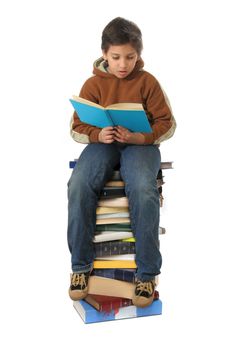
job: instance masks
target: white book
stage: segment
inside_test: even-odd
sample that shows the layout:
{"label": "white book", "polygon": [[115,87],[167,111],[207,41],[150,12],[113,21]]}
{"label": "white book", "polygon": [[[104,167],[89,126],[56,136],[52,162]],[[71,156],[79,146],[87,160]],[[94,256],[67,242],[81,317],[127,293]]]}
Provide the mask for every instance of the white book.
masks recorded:
{"label": "white book", "polygon": [[118,255],[107,256],[101,257],[95,257],[95,260],[135,260],[135,254],[120,254]]}
{"label": "white book", "polygon": [[[133,238],[134,236],[132,232],[132,231],[127,232],[125,231],[98,231],[95,235],[93,241],[95,243],[101,242],[118,240],[130,238]],[[159,234],[165,234],[166,232],[165,228],[161,227],[159,227]]]}
{"label": "white book", "polygon": [[124,239],[128,238],[132,238],[133,237],[133,233],[132,232],[118,231],[101,231],[99,232],[94,237],[93,242],[95,243],[100,242],[111,241]]}
{"label": "white book", "polygon": [[98,206],[109,207],[127,207],[129,206],[128,202],[128,198],[126,197],[118,197],[116,198],[112,198],[99,200],[98,202]]}
{"label": "white book", "polygon": [[119,213],[100,214],[97,214],[96,218],[98,219],[102,219],[117,218],[129,218],[130,214],[129,216],[129,212],[121,212]]}

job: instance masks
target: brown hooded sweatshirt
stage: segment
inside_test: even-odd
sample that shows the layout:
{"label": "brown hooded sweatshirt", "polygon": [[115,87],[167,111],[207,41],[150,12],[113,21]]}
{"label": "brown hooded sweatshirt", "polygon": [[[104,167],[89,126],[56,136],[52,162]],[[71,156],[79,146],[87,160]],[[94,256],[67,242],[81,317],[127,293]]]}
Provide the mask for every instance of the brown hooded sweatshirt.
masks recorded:
{"label": "brown hooded sweatshirt", "polygon": [[[144,144],[158,144],[171,137],[174,133],[176,127],[176,123],[171,110],[169,102],[164,92],[155,77],[142,69],[144,65],[142,58],[138,60],[132,72],[125,78],[121,79],[108,72],[106,68],[106,62],[101,58],[94,62],[93,76],[84,83],[79,96],[93,102],[101,105],[105,107],[112,104],[121,103],[142,103],[153,131],[150,133],[142,133],[146,138]],[[80,120],[76,112],[74,112],[71,122],[71,135],[74,140],[81,143],[98,143],[98,136],[101,130],[100,128],[84,123]]]}

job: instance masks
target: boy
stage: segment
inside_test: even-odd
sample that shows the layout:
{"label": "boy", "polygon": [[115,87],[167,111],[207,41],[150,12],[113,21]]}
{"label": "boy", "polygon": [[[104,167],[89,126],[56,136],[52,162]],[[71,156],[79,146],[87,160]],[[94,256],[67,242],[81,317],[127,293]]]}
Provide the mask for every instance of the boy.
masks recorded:
{"label": "boy", "polygon": [[95,232],[97,202],[100,192],[104,185],[112,176],[115,166],[120,163],[120,170],[125,186],[126,194],[128,198],[132,230],[136,238],[136,260],[137,268],[133,304],[140,307],[152,304],[155,285],[155,276],[159,274],[162,261],[158,243],[159,213],[160,208],[158,191],[156,181],[161,159],[158,144],[172,136],[176,127],[168,102],[157,80],[149,73],[143,70],[143,62],[141,58],[142,44],[141,30],[133,22],[117,17],[110,22],[104,29],[102,35],[102,50],[103,56],[94,63],[94,75],[85,82],[80,93],[81,97],[104,106],[121,102],[142,103],[147,115],[153,131],[149,133],[133,133],[121,126],[113,127],[98,128],[81,122],[75,111],[71,124],[71,135],[75,141],[88,144],[82,153],[68,183],[68,243],[71,254],[72,268],[73,272],[69,292],[71,299],[76,300],[85,298],[88,292],[88,280],[93,264],[94,256],[92,240]]}

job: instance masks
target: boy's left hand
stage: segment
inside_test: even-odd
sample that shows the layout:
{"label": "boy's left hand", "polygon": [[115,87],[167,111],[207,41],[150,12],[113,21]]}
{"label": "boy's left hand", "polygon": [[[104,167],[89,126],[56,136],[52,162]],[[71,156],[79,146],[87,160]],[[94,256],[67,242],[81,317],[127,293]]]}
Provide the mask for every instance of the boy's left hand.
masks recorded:
{"label": "boy's left hand", "polygon": [[114,139],[119,142],[121,143],[136,144],[141,145],[139,144],[144,144],[145,138],[143,134],[139,133],[130,132],[129,130],[125,128],[120,126],[116,126],[115,128],[114,126]]}

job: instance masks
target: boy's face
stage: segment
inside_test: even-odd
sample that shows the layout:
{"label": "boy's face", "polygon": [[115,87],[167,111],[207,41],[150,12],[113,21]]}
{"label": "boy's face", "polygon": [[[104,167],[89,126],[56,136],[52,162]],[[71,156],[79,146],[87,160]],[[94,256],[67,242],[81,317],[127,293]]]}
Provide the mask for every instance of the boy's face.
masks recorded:
{"label": "boy's face", "polygon": [[114,45],[110,46],[107,52],[103,52],[103,55],[104,59],[108,61],[108,69],[109,73],[110,73],[121,79],[126,77],[132,72],[139,57],[135,49],[129,44],[125,44],[123,45]]}

